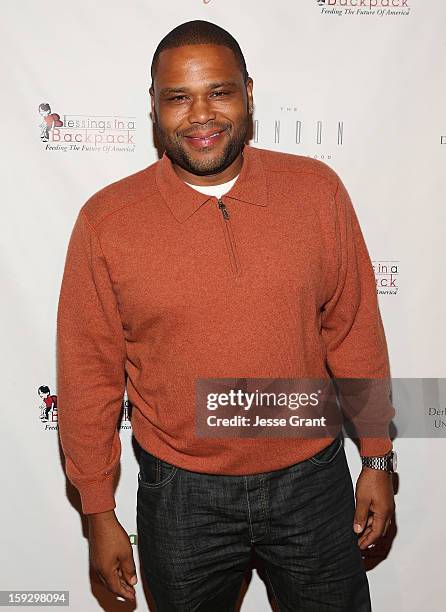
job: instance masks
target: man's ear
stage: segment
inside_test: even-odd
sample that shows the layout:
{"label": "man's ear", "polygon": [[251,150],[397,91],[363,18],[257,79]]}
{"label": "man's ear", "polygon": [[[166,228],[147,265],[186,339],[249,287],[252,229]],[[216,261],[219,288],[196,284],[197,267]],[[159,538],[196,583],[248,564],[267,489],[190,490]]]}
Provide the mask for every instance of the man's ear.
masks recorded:
{"label": "man's ear", "polygon": [[246,83],[247,96],[248,102],[248,108],[251,115],[252,113],[254,108],[253,99],[253,95],[252,91],[253,85],[253,79],[249,76]]}
{"label": "man's ear", "polygon": [[154,93],[153,86],[150,86],[149,90],[151,107],[151,118],[153,123],[157,122],[156,121],[156,115],[154,101]]}

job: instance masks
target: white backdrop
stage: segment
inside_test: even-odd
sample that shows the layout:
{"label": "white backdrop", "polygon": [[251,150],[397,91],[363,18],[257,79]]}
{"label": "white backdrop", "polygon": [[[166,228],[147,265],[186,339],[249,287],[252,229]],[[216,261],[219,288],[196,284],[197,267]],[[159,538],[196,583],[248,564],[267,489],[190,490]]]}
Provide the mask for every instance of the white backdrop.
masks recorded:
{"label": "white backdrop", "polygon": [[[88,543],[78,495],[65,478],[58,439],[56,410],[50,411],[49,422],[41,423],[39,388],[46,385],[55,396],[55,332],[57,300],[69,236],[80,206],[98,189],[155,161],[148,89],[151,57],[160,39],[176,25],[195,18],[210,20],[229,30],[240,43],[254,84],[255,146],[316,157],[334,167],[350,191],[375,267],[380,303],[394,377],[444,377],[442,312],[445,296],[443,278],[445,203],[444,157],[446,153],[446,123],[443,110],[446,93],[445,3],[441,0],[293,0],[271,1],[199,0],[60,2],[23,0],[3,4],[1,25],[3,133],[1,274],[4,291],[2,387],[5,399],[1,447],[3,474],[1,589],[69,589],[72,610],[82,611],[129,609],[93,583],[88,572]],[[444,611],[444,522],[446,446],[443,438],[396,439],[393,446],[399,453],[399,486],[396,495],[396,529],[388,556],[368,572],[374,612]],[[134,540],[134,553],[140,579],[137,586],[138,610],[149,609],[142,593],[137,550],[135,510],[138,469],[131,441],[130,423],[124,419],[121,437],[123,447],[120,482],[116,493],[118,518]],[[243,612],[269,611],[264,585],[255,572],[242,606]],[[42,142],[38,107],[46,102],[65,124]],[[345,447],[355,483],[361,464],[356,447],[347,438]],[[93,127],[95,122],[107,122],[105,130]]]}

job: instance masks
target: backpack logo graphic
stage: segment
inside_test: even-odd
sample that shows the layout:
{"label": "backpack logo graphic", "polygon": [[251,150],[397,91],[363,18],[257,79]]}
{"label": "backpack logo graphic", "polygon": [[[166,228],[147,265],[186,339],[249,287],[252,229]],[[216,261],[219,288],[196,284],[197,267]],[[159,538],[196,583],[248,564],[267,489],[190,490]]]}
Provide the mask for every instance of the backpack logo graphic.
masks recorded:
{"label": "backpack logo graphic", "polygon": [[40,124],[41,133],[40,137],[43,142],[48,142],[49,140],[50,131],[57,127],[63,126],[63,123],[60,118],[60,115],[56,113],[52,113],[50,105],[47,103],[41,103],[38,108],[39,113],[42,117],[42,121]]}
{"label": "backpack logo graphic", "polygon": [[42,402],[39,407],[40,409],[40,420],[44,423],[50,420],[53,422],[57,422],[57,395],[51,394],[49,386],[43,385],[38,388],[38,394],[43,401]]}

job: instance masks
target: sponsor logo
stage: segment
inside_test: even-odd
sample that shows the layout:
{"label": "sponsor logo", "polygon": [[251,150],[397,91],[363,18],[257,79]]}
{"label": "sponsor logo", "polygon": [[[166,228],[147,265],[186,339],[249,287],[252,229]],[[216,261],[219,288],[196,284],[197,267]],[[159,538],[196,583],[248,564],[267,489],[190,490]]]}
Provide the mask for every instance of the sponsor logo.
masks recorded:
{"label": "sponsor logo", "polygon": [[49,103],[45,102],[38,105],[38,111],[41,116],[41,121],[39,125],[41,142],[45,143],[45,149],[49,151],[111,153],[135,151],[135,144],[136,124],[135,117],[120,116],[63,114],[53,113]]}
{"label": "sponsor logo", "polygon": [[396,295],[398,291],[399,261],[393,260],[374,260],[372,263],[375,274],[377,293],[380,295]]}
{"label": "sponsor logo", "polygon": [[346,16],[371,16],[380,17],[403,16],[408,16],[410,12],[409,0],[316,0],[317,4],[321,9],[321,14],[327,15]]}
{"label": "sponsor logo", "polygon": [[[45,424],[45,430],[58,430],[58,396],[52,393],[50,387],[46,385],[42,385],[38,388],[37,393],[41,400],[39,407],[39,417],[41,422]],[[131,409],[132,407],[127,397],[127,393],[126,391],[121,406],[120,430],[131,430]]]}
{"label": "sponsor logo", "polygon": [[310,118],[307,113],[302,111],[293,105],[280,105],[274,117],[265,119],[254,119],[252,143],[258,143],[262,146],[281,145],[288,148],[294,146],[300,149],[305,148],[307,155],[325,161],[333,159],[333,153],[341,148],[344,143],[344,121],[340,119],[329,119],[312,115]]}

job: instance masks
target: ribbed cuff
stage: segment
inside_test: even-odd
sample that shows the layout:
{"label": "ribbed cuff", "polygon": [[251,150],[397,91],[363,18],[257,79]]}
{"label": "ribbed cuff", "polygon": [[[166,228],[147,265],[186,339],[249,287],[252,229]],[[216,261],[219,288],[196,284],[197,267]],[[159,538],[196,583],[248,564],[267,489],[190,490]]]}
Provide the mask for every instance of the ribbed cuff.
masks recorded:
{"label": "ribbed cuff", "polygon": [[114,494],[114,489],[113,478],[109,477],[103,480],[77,486],[81,500],[83,514],[89,514],[108,511],[114,509],[116,505]]}
{"label": "ribbed cuff", "polygon": [[381,456],[387,454],[393,447],[391,439],[387,437],[380,438],[368,437],[359,437],[360,449],[360,456]]}

